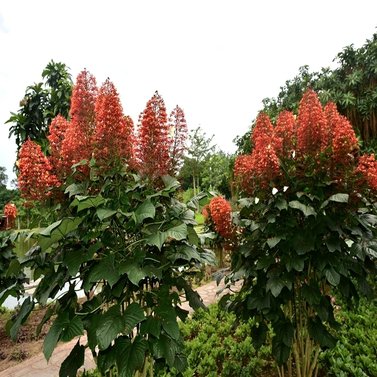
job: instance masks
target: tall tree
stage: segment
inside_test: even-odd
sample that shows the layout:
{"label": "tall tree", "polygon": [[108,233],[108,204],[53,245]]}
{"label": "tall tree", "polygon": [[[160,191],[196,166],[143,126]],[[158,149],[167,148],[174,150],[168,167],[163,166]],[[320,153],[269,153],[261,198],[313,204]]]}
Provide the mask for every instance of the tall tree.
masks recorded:
{"label": "tall tree", "polygon": [[7,187],[8,177],[6,173],[6,168],[1,166],[0,167],[0,209],[4,207],[5,204],[11,201],[17,200],[19,196],[17,190],[8,189]]}
{"label": "tall tree", "polygon": [[68,71],[68,67],[63,63],[55,62],[51,60],[42,73],[43,82],[36,83],[27,87],[24,97],[21,101],[19,110],[15,113],[12,112],[10,117],[6,123],[11,123],[9,136],[15,135],[18,151],[25,140],[35,140],[42,148],[46,153],[48,143],[47,138],[48,128],[53,118],[59,114],[67,118],[70,105],[70,100],[72,89],[72,83],[71,76]]}
{"label": "tall tree", "polygon": [[195,195],[197,194],[200,186],[202,173],[204,168],[203,162],[207,159],[209,155],[215,151],[216,145],[213,145],[212,142],[214,135],[208,138],[203,130],[199,127],[195,128],[197,129],[191,131],[189,135],[189,145],[182,169],[180,175],[181,179],[188,175],[191,177],[193,190]]}

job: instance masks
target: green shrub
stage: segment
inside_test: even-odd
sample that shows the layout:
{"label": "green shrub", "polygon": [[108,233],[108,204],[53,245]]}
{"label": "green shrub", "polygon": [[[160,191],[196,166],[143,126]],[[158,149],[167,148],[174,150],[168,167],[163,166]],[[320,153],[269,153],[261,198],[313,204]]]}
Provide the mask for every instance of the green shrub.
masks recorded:
{"label": "green shrub", "polygon": [[322,358],[324,364],[324,368],[329,376],[346,377],[377,377],[377,323],[376,319],[377,307],[377,299],[368,301],[363,299],[355,309],[351,311],[344,310],[338,314],[338,319],[341,324],[339,340],[335,348],[327,351],[323,353]]}
{"label": "green shrub", "polygon": [[[234,377],[238,376],[240,377],[259,376],[269,357],[269,351],[267,347],[263,347],[257,352],[254,347],[250,336],[249,335],[254,322],[250,320],[246,323],[242,323],[235,327],[235,315],[231,313],[225,313],[219,309],[217,305],[210,306],[209,311],[199,310],[194,314],[192,319],[187,321],[181,325],[182,334],[185,340],[185,346],[189,367],[183,374],[184,377],[209,377],[213,376]],[[178,375],[172,371],[168,372],[164,371],[157,374],[161,377],[172,377]]]}

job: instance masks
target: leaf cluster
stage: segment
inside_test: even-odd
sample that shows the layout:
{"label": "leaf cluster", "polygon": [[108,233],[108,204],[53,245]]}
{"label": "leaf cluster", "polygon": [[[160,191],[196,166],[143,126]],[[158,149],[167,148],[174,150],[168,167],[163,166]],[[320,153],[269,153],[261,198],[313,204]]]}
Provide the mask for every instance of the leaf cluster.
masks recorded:
{"label": "leaf cluster", "polygon": [[[202,302],[185,280],[185,276],[194,274],[203,263],[213,263],[213,256],[211,252],[203,250],[195,229],[194,211],[175,199],[179,183],[169,176],[163,177],[163,186],[157,191],[138,176],[127,173],[116,173],[97,180],[90,187],[86,184],[72,184],[66,188],[69,205],[64,216],[47,227],[30,235],[37,243],[27,254],[26,264],[34,271],[34,279],[42,278],[32,298],[42,305],[53,300],[41,324],[54,317],[54,321],[45,339],[43,350],[48,361],[58,341],[68,341],[87,332],[88,344],[77,343],[61,367],[60,376],[71,376],[83,364],[85,348],[89,347],[96,359],[99,370],[103,373],[116,369],[120,376],[132,376],[134,372],[147,367],[147,360],[154,359],[156,364],[162,364],[182,371],[186,365],[177,318],[185,319],[187,312],[180,308],[180,294],[184,292],[193,307],[203,307]],[[10,324],[11,334],[15,335],[19,327],[32,309],[33,301],[29,300],[21,309],[19,317]],[[85,299],[79,299],[79,292],[84,293]]]}
{"label": "leaf cluster", "polygon": [[271,324],[275,335],[272,344],[274,357],[280,365],[286,362],[292,350],[293,342],[299,331],[307,331],[311,339],[325,349],[336,345],[334,333],[338,326],[334,316],[333,291],[337,292],[349,303],[358,299],[359,293],[366,294],[371,292],[366,278],[370,272],[375,271],[375,264],[377,245],[375,241],[375,226],[377,219],[374,206],[367,201],[360,198],[351,198],[348,194],[331,192],[331,183],[309,188],[302,182],[295,188],[279,191],[266,196],[263,200],[252,198],[241,198],[238,222],[242,229],[238,248],[232,253],[232,280],[245,279],[240,292],[232,306],[240,318],[256,317],[258,324],[252,332],[255,344],[260,345],[266,340],[267,324]]}
{"label": "leaf cluster", "polygon": [[59,114],[67,118],[69,114],[70,103],[70,99],[72,92],[72,83],[71,76],[68,71],[68,67],[63,63],[55,62],[51,60],[42,72],[42,77],[44,81],[31,85],[27,87],[23,98],[20,102],[20,108],[16,113],[12,112],[10,117],[6,123],[11,123],[9,130],[9,136],[15,135],[18,150],[24,142],[30,138],[40,144],[43,150],[47,152],[47,139],[48,127],[54,117]]}

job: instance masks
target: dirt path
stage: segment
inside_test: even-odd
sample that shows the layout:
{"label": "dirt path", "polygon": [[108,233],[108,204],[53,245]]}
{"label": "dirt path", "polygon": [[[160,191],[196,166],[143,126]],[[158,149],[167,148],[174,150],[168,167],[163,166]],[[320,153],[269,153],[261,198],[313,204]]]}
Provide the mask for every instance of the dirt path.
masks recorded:
{"label": "dirt path", "polygon": [[[58,377],[61,364],[71,351],[77,341],[77,339],[58,346],[53,353],[49,363],[47,363],[42,353],[40,353],[20,363],[1,372],[0,373],[0,377]],[[217,286],[215,281],[213,281],[198,288],[197,291],[202,298],[205,305],[209,305],[217,300],[219,291],[224,285]],[[84,369],[93,369],[95,364],[89,349],[86,349]],[[192,311],[187,302],[184,302],[181,307],[186,310]],[[81,342],[83,345],[86,341],[86,338],[82,337]]]}

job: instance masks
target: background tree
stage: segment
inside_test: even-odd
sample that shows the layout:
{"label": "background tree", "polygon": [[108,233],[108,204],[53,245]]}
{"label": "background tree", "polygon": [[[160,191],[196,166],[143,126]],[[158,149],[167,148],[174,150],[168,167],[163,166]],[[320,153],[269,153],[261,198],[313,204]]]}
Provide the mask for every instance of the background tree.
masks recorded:
{"label": "background tree", "polygon": [[202,173],[201,188],[205,190],[214,190],[221,193],[226,197],[231,198],[231,192],[230,188],[232,163],[233,157],[220,150],[213,153],[209,154],[203,162]]}
{"label": "background tree", "polygon": [[19,196],[18,190],[12,189],[8,189],[7,187],[8,177],[6,173],[6,168],[0,166],[0,208],[3,208],[6,203],[17,200]]}
{"label": "background tree", "polygon": [[[373,147],[377,138],[377,33],[360,48],[356,48],[352,45],[345,47],[333,60],[338,63],[335,69],[323,68],[318,72],[310,72],[308,66],[299,67],[299,74],[292,79],[285,82],[276,98],[264,98],[262,111],[270,117],[272,121],[276,121],[278,114],[284,110],[289,110],[296,114],[302,94],[309,88],[315,89],[322,104],[332,101],[336,104],[339,112],[347,117],[364,143],[363,148]],[[236,138],[235,142],[238,148],[238,153],[243,154],[250,153],[252,146],[250,142],[250,130],[243,135]]]}
{"label": "background tree", "polygon": [[63,63],[55,62],[51,60],[41,74],[44,81],[27,86],[24,97],[20,102],[20,109],[15,113],[11,112],[11,116],[6,123],[12,123],[9,135],[15,135],[18,151],[25,140],[30,139],[40,144],[43,150],[47,152],[47,137],[48,127],[54,117],[59,114],[67,118],[70,105],[70,100],[72,89],[72,83],[71,76],[68,71],[68,67]]}
{"label": "background tree", "polygon": [[210,154],[214,152],[216,145],[212,144],[213,135],[209,138],[207,137],[205,132],[203,132],[201,128],[197,127],[196,129],[191,131],[189,135],[189,144],[187,152],[187,155],[184,159],[184,163],[179,175],[179,178],[187,182],[188,178],[191,180],[194,196],[198,193],[201,183],[201,178],[203,170],[203,162],[208,158]]}

